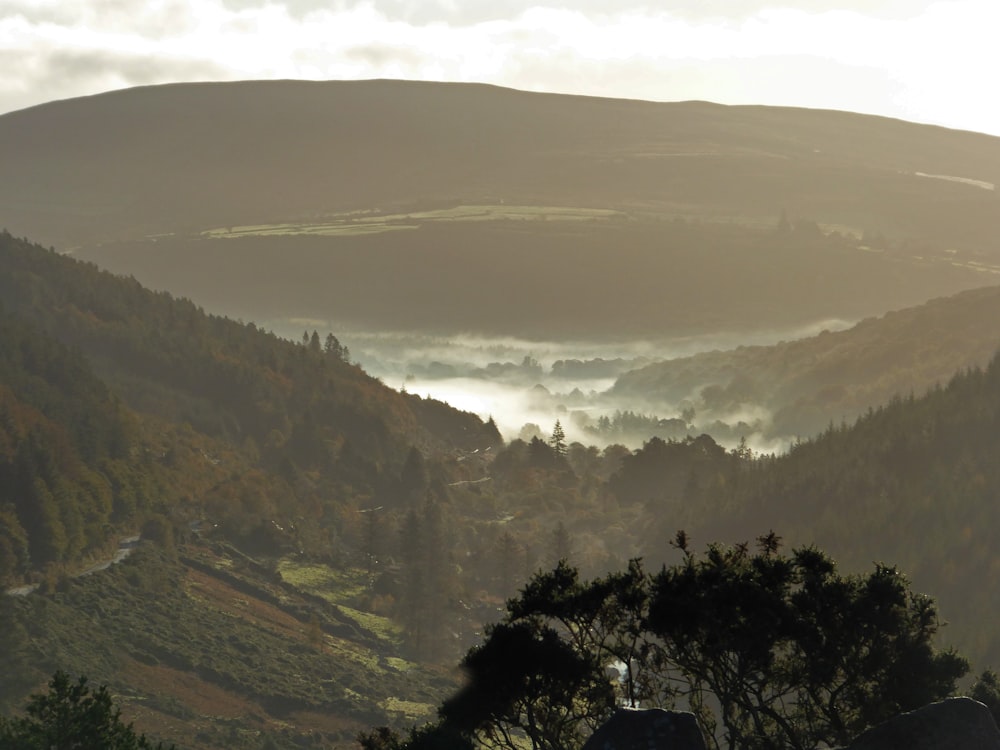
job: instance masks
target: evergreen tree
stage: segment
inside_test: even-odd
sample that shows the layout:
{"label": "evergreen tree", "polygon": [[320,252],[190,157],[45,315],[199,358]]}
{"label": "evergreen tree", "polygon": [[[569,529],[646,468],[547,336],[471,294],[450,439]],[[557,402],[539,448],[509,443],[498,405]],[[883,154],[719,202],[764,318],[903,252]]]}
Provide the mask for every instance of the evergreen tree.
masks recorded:
{"label": "evergreen tree", "polygon": [[410,448],[400,476],[400,484],[404,499],[408,504],[423,496],[429,485],[429,476],[423,455],[420,450],[415,447]]}
{"label": "evergreen tree", "polygon": [[122,723],[119,709],[115,707],[107,687],[102,685],[94,691],[88,686],[86,677],[81,677],[74,685],[66,673],[59,671],[50,680],[48,693],[35,695],[30,700],[25,710],[26,716],[19,718],[0,718],[0,750],[147,750],[162,750],[162,743],[154,745],[144,735],[136,733],[131,724]]}
{"label": "evergreen tree", "polygon": [[551,566],[554,567],[563,561],[568,561],[572,553],[572,542],[571,537],[563,522],[559,521],[556,527],[552,532],[551,536],[550,557]]}
{"label": "evergreen tree", "polygon": [[549,442],[550,446],[558,457],[565,457],[567,448],[565,433],[560,421],[557,418]]}

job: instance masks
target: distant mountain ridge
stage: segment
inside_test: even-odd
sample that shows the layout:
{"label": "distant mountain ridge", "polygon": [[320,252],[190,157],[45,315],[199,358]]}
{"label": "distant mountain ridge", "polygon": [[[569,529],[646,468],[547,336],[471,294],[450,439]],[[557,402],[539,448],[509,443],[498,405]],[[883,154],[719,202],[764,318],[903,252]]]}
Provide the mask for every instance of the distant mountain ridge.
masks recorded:
{"label": "distant mountain ridge", "polygon": [[850,113],[688,102],[660,103],[532,93],[481,85],[385,81],[255,81],[143,87],[43,105],[0,116],[0,225],[203,305],[214,312],[250,320],[307,318],[365,330],[472,331],[533,339],[678,335],[715,330],[741,331],[807,324],[830,317],[857,319],[982,284],[1000,265],[995,238],[1000,232],[1000,138]]}
{"label": "distant mountain ridge", "polygon": [[996,224],[997,192],[916,175],[943,175],[990,184],[1000,183],[1000,138],[850,113],[757,106],[724,106],[701,102],[662,103],[522,92],[489,85],[382,81],[256,81],[149,86],[45,104],[0,116],[0,226],[59,245],[329,212],[432,200],[471,202],[488,197],[514,202],[596,205],[660,204],[682,210],[774,215],[783,207],[794,215],[908,234],[983,243]]}

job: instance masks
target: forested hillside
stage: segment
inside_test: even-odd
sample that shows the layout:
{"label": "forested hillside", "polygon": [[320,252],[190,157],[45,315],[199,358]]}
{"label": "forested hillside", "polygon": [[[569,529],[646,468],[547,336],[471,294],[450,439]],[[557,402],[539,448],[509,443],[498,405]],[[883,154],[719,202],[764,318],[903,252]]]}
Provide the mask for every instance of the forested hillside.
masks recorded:
{"label": "forested hillside", "polygon": [[986,368],[970,368],[922,397],[899,397],[865,414],[853,425],[833,426],[817,437],[797,443],[787,455],[776,457],[754,456],[729,473],[719,472],[711,491],[651,496],[649,510],[658,520],[646,536],[647,555],[662,549],[662,540],[676,528],[683,528],[700,540],[745,538],[753,528],[775,529],[789,545],[818,544],[849,569],[859,569],[874,560],[896,564],[910,575],[917,589],[935,596],[947,621],[949,641],[980,663],[1000,664],[1000,639],[995,629],[975,613],[995,610],[1000,563],[992,533],[1000,521],[994,499],[1000,490],[1000,476],[995,458],[1000,445],[1000,358],[995,357]]}
{"label": "forested hillside", "polygon": [[[154,480],[175,487],[170,501],[157,497],[158,509],[178,511],[176,489],[187,483],[170,477],[212,477],[208,497],[187,488],[182,515],[193,519],[209,512],[214,521],[239,518],[237,536],[254,535],[306,512],[322,516],[362,498],[393,503],[404,461],[412,448],[435,460],[500,442],[495,428],[447,406],[392,391],[343,359],[343,348],[331,332],[322,346],[316,333],[300,344],[285,341],[252,326],[206,314],[190,302],[147,291],[135,283],[5,234],[0,235],[0,296],[6,309],[3,355],[9,473],[5,489],[21,505],[20,524],[5,545],[16,549],[25,530],[29,533],[30,564],[20,549],[4,574],[40,568],[50,562],[69,562],[109,540],[108,528],[135,521],[135,511],[148,507],[157,491],[143,485]],[[224,453],[246,475],[219,483]],[[63,507],[58,525],[48,509],[54,503]]]}
{"label": "forested hillside", "polygon": [[[992,331],[1000,297],[990,288],[889,315],[885,312],[978,286],[1000,268],[996,248],[1000,139],[848,114],[691,103],[664,105],[385,81],[319,84],[288,82],[153,87],[47,105],[0,117],[0,223],[60,245],[58,251],[0,232],[0,583],[13,591],[1,600],[0,707],[15,706],[59,668],[112,684],[144,732],[201,748],[348,747],[365,726],[421,723],[456,682],[452,667],[527,582],[566,559],[585,576],[602,576],[641,556],[648,571],[686,558],[675,540],[730,545],[739,568],[741,543],[763,536],[790,549],[818,543],[850,575],[885,561],[939,601],[948,639],[979,668],[1000,664],[994,591],[1000,568],[992,537],[1000,491],[1000,360]],[[505,444],[492,421],[381,383],[352,360],[343,327],[465,335],[486,363],[507,357],[503,337],[636,344],[622,359],[666,356],[644,344],[757,334],[874,316],[851,329],[769,349],[750,347],[665,363],[622,377],[614,392],[686,407],[675,440],[649,438],[639,450],[567,441],[568,407]],[[714,411],[737,416],[751,402],[763,405],[769,427],[802,435],[787,455],[763,455],[682,430]],[[107,571],[87,572],[138,533],[131,557]],[[265,319],[298,326],[293,340],[274,335]],[[579,354],[553,347],[564,364]],[[525,377],[543,368],[528,356]]]}
{"label": "forested hillside", "polygon": [[130,467],[130,449],[137,432],[134,420],[94,375],[85,360],[38,330],[4,312],[0,312],[0,547],[0,582],[49,564],[78,559],[107,545],[109,526],[134,521],[136,510],[149,506],[150,477]]}
{"label": "forested hillside", "polygon": [[[0,242],[0,586],[32,583],[0,598],[4,637],[0,707],[16,706],[58,668],[93,676],[126,697],[129,713],[155,736],[169,735],[189,746],[315,747],[349,743],[358,731],[374,722],[400,723],[426,714],[453,680],[404,658],[422,647],[387,615],[400,616],[390,594],[373,589],[383,539],[364,513],[425,509],[411,530],[433,528],[434,505],[448,499],[447,484],[481,477],[481,462],[465,457],[502,444],[494,426],[444,404],[392,391],[348,361],[348,353],[331,332],[290,342],[246,324],[207,315],[194,305],[3,233]],[[433,551],[434,536],[412,537],[410,567],[421,574],[446,558]],[[425,591],[424,602],[407,603],[429,627],[438,625],[455,604]],[[104,573],[88,566],[111,559],[121,537],[143,539],[130,560]],[[425,654],[444,653],[424,642]]]}
{"label": "forested hillside", "polygon": [[609,393],[627,403],[641,404],[653,413],[677,413],[681,404],[694,411],[693,421],[702,426],[732,414],[755,413],[764,415],[744,433],[749,439],[751,430],[764,438],[812,437],[832,423],[852,422],[869,408],[886,403],[897,394],[920,396],[933,386],[946,383],[960,369],[986,366],[1000,345],[1000,287],[992,286],[968,291],[863,320],[850,328],[768,346],[747,346],[671,359],[621,375]]}

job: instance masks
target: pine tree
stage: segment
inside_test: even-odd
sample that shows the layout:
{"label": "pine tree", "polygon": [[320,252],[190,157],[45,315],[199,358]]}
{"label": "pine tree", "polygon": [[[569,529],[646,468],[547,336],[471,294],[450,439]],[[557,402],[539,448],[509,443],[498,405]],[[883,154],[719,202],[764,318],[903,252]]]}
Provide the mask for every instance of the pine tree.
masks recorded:
{"label": "pine tree", "polygon": [[557,419],[554,426],[552,434],[549,441],[550,445],[558,456],[565,457],[567,448],[565,440],[565,433],[561,425],[561,422]]}

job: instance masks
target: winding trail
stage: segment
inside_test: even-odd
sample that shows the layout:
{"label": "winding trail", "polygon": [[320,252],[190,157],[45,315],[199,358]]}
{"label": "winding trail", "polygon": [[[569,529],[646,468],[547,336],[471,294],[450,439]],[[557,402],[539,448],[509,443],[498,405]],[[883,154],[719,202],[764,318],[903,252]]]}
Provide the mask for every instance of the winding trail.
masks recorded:
{"label": "winding trail", "polygon": [[[136,548],[140,540],[140,535],[133,535],[119,539],[119,545],[114,555],[107,559],[93,564],[81,571],[72,574],[71,577],[78,578],[103,570],[126,559]],[[4,594],[15,596],[25,596],[38,589],[39,584],[30,585],[6,589]]]}

